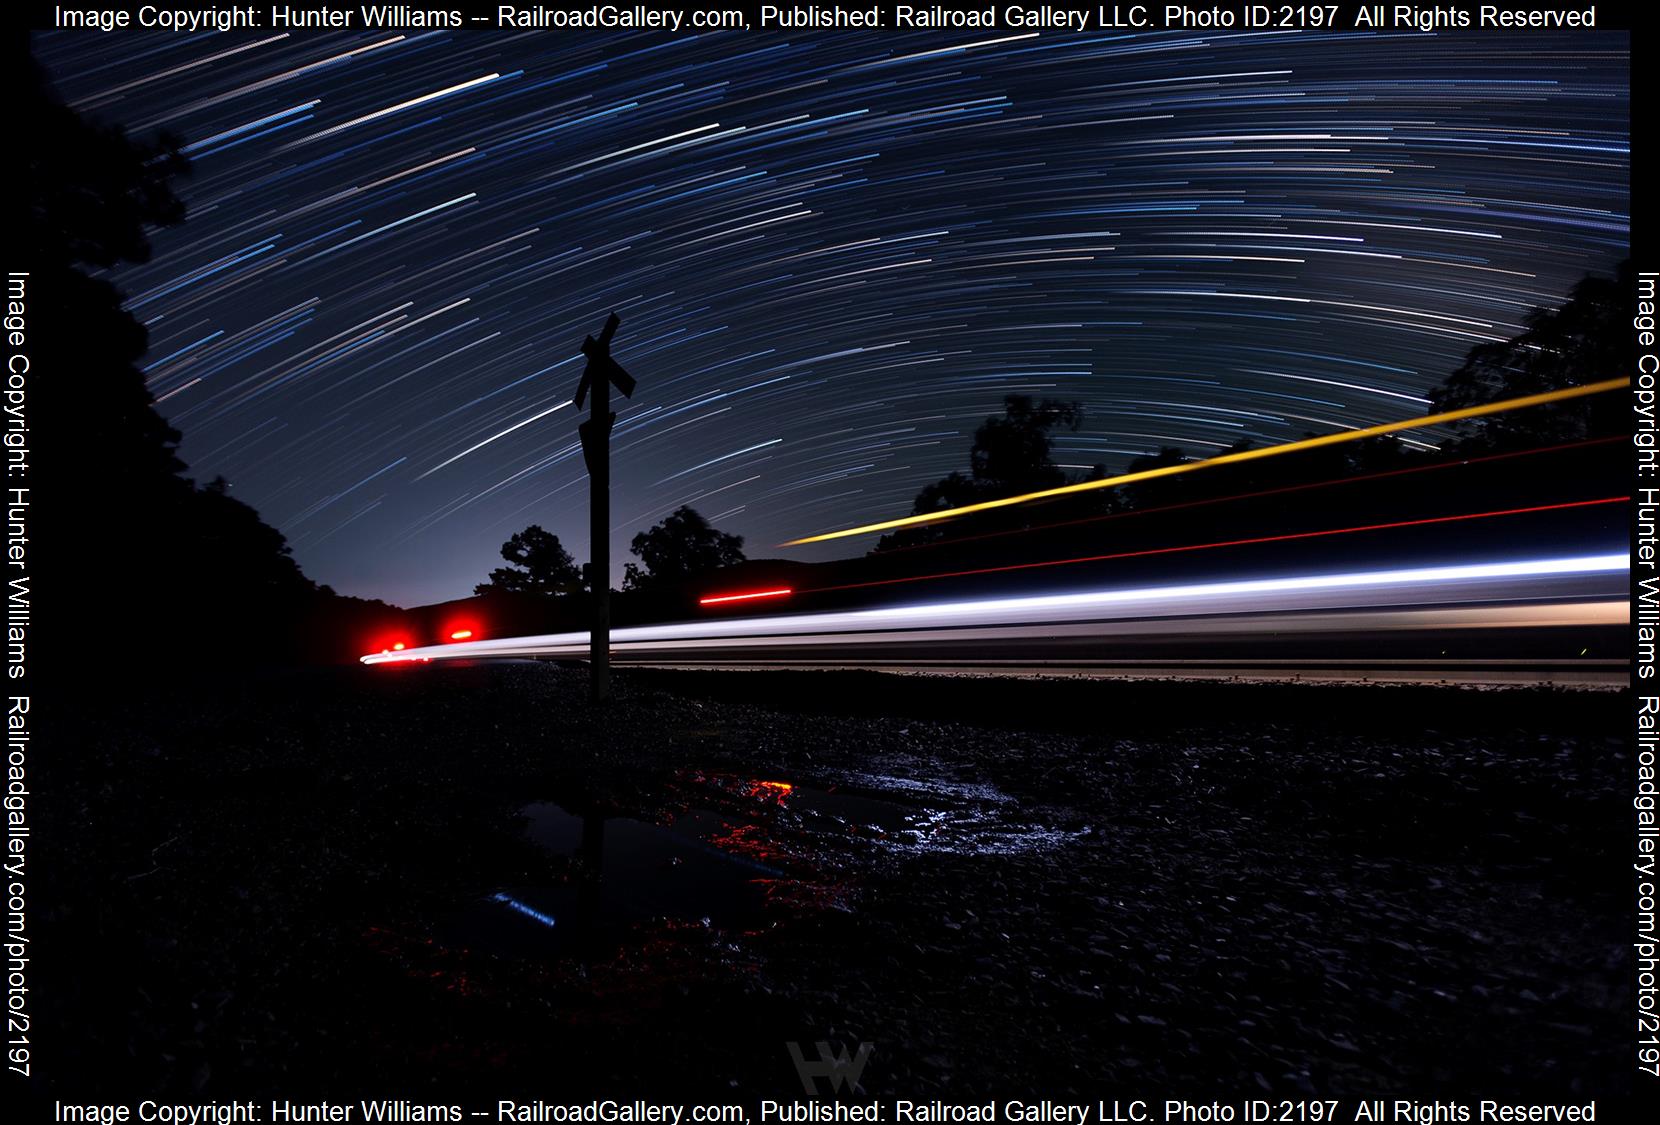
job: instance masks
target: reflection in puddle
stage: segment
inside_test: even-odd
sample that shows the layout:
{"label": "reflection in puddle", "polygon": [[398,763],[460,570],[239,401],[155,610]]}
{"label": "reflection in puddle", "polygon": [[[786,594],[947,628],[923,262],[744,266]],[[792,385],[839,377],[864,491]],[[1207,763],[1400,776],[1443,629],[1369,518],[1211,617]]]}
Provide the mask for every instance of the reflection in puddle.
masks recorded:
{"label": "reflection in puddle", "polygon": [[852,828],[871,829],[883,834],[921,832],[938,816],[934,811],[909,807],[879,798],[839,790],[797,789],[791,796],[789,806],[798,813],[808,817],[832,820]]}
{"label": "reflection in puddle", "polygon": [[881,836],[921,833],[940,818],[940,812],[837,786],[817,788],[779,780],[755,780],[727,775],[692,773],[682,779],[694,788],[754,800],[768,812],[791,814],[799,823],[798,830],[822,833]]}
{"label": "reflection in puddle", "polygon": [[871,797],[842,790],[797,790],[803,811],[874,832],[882,849],[899,854],[1010,855],[1047,850],[1065,844],[1079,834],[1011,819],[1016,810],[1010,798],[989,786],[910,782],[902,778],[874,777],[858,779],[858,783],[879,785],[886,790],[900,790],[903,799],[925,800],[926,806],[907,805],[893,799]]}
{"label": "reflection in puddle", "polygon": [[759,922],[768,882],[782,872],[748,857],[727,853],[712,843],[733,827],[714,813],[694,809],[663,826],[628,817],[580,816],[547,801],[525,807],[529,838],[549,851],[573,859],[570,881],[556,886],[503,888],[472,907],[457,923],[470,942],[515,955],[592,950],[600,947],[630,925],[655,918],[723,929],[739,929]]}
{"label": "reflection in puddle", "polygon": [[753,797],[787,815],[799,831],[820,842],[850,838],[867,841],[880,850],[896,854],[1011,855],[1055,848],[1080,834],[1016,820],[1016,802],[993,786],[864,774],[846,774],[845,783],[820,788],[779,781],[755,781],[731,776],[694,774],[687,779],[695,784],[738,796]]}
{"label": "reflection in puddle", "polygon": [[491,901],[500,903],[517,912],[545,926],[551,928],[557,926],[557,919],[536,909],[505,892],[498,892],[490,896]]}
{"label": "reflection in puddle", "polygon": [[660,797],[663,823],[619,815],[579,814],[551,801],[525,806],[528,838],[569,865],[564,881],[535,887],[502,887],[474,903],[457,921],[452,936],[462,942],[517,956],[602,954],[626,939],[627,930],[651,921],[705,933],[757,931],[787,916],[850,907],[856,873],[863,862],[925,854],[1007,855],[1062,846],[1077,834],[1014,820],[1015,802],[992,787],[852,774],[845,783],[816,787],[789,781],[687,771],[667,783]]}

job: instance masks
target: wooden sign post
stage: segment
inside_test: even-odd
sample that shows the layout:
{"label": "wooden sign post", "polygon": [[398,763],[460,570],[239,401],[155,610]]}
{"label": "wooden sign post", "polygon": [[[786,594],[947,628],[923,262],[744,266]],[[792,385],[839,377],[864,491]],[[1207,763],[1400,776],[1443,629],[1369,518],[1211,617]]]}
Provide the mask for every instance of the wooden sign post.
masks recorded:
{"label": "wooden sign post", "polygon": [[631,397],[636,381],[610,357],[610,342],[621,321],[613,311],[597,340],[592,335],[583,340],[582,351],[588,358],[573,401],[580,411],[587,393],[592,392],[591,416],[578,426],[584,457],[591,480],[590,513],[590,581],[593,604],[590,646],[591,691],[594,702],[606,700],[609,690],[609,654],[610,632],[609,597],[609,436],[617,415],[609,409],[609,388],[614,383],[625,397]]}

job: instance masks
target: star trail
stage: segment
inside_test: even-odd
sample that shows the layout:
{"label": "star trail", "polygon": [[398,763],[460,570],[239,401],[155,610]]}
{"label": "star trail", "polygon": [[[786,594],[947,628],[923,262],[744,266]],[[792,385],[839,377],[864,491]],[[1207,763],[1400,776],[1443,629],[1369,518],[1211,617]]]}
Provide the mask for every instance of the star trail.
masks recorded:
{"label": "star trail", "polygon": [[1280,34],[821,31],[688,33],[431,31],[36,34],[32,45],[64,100],[95,120],[180,136],[194,174],[177,185],[189,217],[155,234],[152,260],[110,273],[151,335],[143,373],[197,480],[220,475],[288,537],[308,575],[343,592],[413,605],[465,595],[488,574],[509,534],[538,522],[586,557],[586,484],[571,401],[582,366],[580,343],[614,309],[622,318],[614,355],[640,383],[631,401],[614,401],[612,555],[619,575],[631,537],[684,503],[745,538],[750,557],[835,558],[869,544],[773,548],[785,540],[905,514],[918,488],[965,464],[973,430],[1010,392],[1080,400],[1087,417],[1055,443],[1058,463],[1113,472],[1167,444],[1207,457],[1244,438],[1266,446],[1426,415],[1428,395],[1473,345],[1515,336],[1528,312],[1626,255],[1629,238],[1629,53],[1626,33]]}

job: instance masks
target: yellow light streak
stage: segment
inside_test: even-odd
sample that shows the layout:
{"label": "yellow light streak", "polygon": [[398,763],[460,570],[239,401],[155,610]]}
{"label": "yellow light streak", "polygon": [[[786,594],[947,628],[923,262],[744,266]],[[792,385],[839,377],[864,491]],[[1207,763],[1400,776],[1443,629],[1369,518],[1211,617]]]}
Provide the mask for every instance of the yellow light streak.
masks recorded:
{"label": "yellow light streak", "polygon": [[1629,378],[1619,378],[1347,431],[1185,463],[1070,484],[1053,488],[819,534],[781,543],[781,547],[798,546],[934,522],[1045,499],[1165,477],[1223,465],[1239,463],[1413,429],[1424,428],[1617,390],[1630,384]]}

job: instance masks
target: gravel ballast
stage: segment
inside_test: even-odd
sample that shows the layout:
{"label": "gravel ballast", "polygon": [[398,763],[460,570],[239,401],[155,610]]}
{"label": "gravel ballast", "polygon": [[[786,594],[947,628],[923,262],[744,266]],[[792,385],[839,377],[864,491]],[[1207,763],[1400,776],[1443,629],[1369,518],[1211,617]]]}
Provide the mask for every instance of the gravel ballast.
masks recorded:
{"label": "gravel ballast", "polygon": [[[233,685],[193,677],[41,704],[34,753],[38,859],[35,1058],[49,1090],[91,1099],[283,1097],[801,1097],[786,1042],[873,1043],[862,1090],[886,1098],[1174,1096],[1617,1099],[1632,1083],[1626,783],[1631,767],[1620,693],[1410,687],[966,680],[851,673],[618,671],[613,702],[591,706],[583,669],[524,663],[272,672]],[[604,859],[539,842],[530,808],[611,824]],[[512,902],[583,903],[596,869],[625,903],[583,929],[574,914],[490,914]],[[732,874],[757,897],[737,912],[714,883]],[[691,886],[673,890],[679,848],[698,849]]]}

